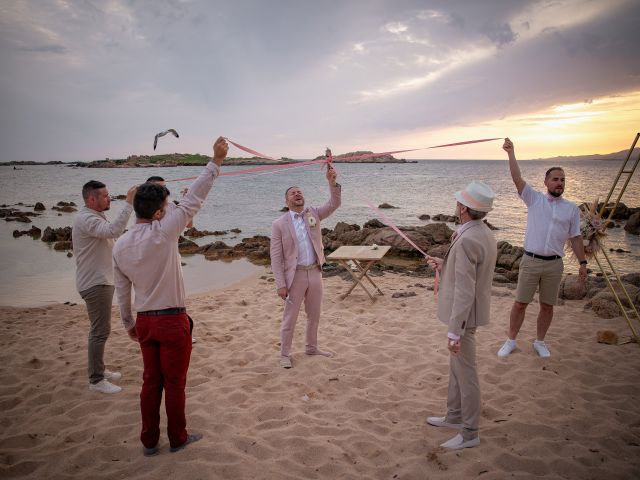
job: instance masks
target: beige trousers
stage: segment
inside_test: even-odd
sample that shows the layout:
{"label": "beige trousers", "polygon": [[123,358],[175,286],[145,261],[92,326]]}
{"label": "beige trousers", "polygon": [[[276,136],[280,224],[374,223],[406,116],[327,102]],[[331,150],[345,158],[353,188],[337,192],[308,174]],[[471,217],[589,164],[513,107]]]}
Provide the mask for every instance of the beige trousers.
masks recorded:
{"label": "beige trousers", "polygon": [[467,329],[460,341],[461,345],[460,352],[456,355],[450,355],[450,364],[447,409],[447,422],[463,424],[462,434],[466,441],[475,438],[478,434],[479,421],[481,410],[481,404],[479,383],[476,366],[476,349],[475,328]]}

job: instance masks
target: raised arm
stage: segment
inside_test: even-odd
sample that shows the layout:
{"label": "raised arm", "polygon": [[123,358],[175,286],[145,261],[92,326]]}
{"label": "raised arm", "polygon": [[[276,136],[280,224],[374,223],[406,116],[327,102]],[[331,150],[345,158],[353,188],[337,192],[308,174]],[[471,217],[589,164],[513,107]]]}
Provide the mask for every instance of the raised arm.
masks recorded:
{"label": "raised arm", "polygon": [[124,232],[133,209],[132,205],[137,186],[133,186],[127,191],[126,202],[124,206],[113,222],[108,222],[97,216],[92,216],[88,218],[86,226],[86,234],[92,237],[99,238],[117,238]]}
{"label": "raised arm", "polygon": [[509,138],[505,138],[505,141],[503,145],[503,149],[508,153],[509,162],[509,166],[512,178],[515,185],[519,194],[521,194],[524,188],[526,183],[522,177],[515,155],[514,150],[513,144]]}
{"label": "raised arm", "polygon": [[227,153],[228,149],[227,143],[223,137],[219,137],[214,144],[212,161],[207,164],[202,172],[190,187],[180,203],[166,215],[162,221],[169,235],[175,236],[177,238],[202,206],[213,184],[214,179],[218,176],[220,167]]}
{"label": "raised arm", "polygon": [[336,170],[328,163],[326,177],[330,187],[330,198],[328,202],[318,208],[318,214],[321,220],[325,219],[333,213],[341,204],[341,186],[336,182],[337,174]]}

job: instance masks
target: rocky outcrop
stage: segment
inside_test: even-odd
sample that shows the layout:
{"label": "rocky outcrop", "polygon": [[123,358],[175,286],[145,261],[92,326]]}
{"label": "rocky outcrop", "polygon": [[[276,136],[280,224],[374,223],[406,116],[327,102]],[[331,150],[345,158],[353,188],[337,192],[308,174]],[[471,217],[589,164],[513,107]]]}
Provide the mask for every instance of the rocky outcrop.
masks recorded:
{"label": "rocky outcrop", "polygon": [[34,207],[34,210],[37,211],[43,211],[46,209],[43,203],[39,202],[37,202]]}
{"label": "rocky outcrop", "polygon": [[[5,218],[5,221],[10,222],[14,221],[24,223],[31,223],[31,219],[28,217],[32,217],[40,215],[39,213],[33,212],[28,211],[24,212],[14,208],[0,208],[0,218]],[[17,204],[22,206],[22,203]]]}
{"label": "rocky outcrop", "polygon": [[76,212],[78,210],[74,207],[78,206],[73,202],[69,202],[59,201],[56,205],[52,207],[52,210],[68,213]]}
{"label": "rocky outcrop", "polygon": [[269,262],[270,256],[269,250],[270,244],[270,237],[258,235],[250,238],[245,238],[238,244],[232,247],[220,241],[200,247],[197,253],[201,253],[209,260],[230,260],[245,257],[254,262],[260,264],[265,264]]}
{"label": "rocky outcrop", "polygon": [[[409,243],[391,228],[385,226],[377,221],[369,221],[361,230],[359,226],[344,223],[338,224],[334,230],[328,232],[322,237],[326,250],[332,251],[344,245],[388,245],[392,247],[390,254],[409,257],[421,257],[420,253],[416,251]],[[437,245],[448,243],[453,232],[445,224],[430,224],[425,226],[413,227],[399,227],[402,232],[424,251],[428,251]]]}
{"label": "rocky outcrop", "polygon": [[624,227],[624,230],[632,234],[636,235],[640,235],[640,211],[631,215],[628,219]]}
{"label": "rocky outcrop", "polygon": [[16,230],[13,231],[13,236],[14,238],[18,238],[24,235],[26,235],[30,236],[34,239],[36,239],[40,238],[41,234],[41,229],[35,226],[32,226],[31,229],[22,231]]}
{"label": "rocky outcrop", "polygon": [[457,222],[457,218],[453,215],[441,214],[437,214],[432,217],[432,221],[437,222],[446,222],[455,223]]}
{"label": "rocky outcrop", "polygon": [[379,205],[378,206],[379,209],[396,209],[400,207],[396,207],[385,202]]}
{"label": "rocky outcrop", "polygon": [[379,220],[377,219],[370,219],[363,225],[363,229],[367,229],[367,228],[371,229],[380,228],[384,228],[385,226],[386,225]]}
{"label": "rocky outcrop", "polygon": [[75,207],[71,206],[53,206],[52,209],[53,210],[66,213],[72,213],[77,211],[77,209]]}
{"label": "rocky outcrop", "polygon": [[41,240],[48,243],[66,241],[71,243],[72,235],[72,227],[68,226],[64,227],[56,228],[55,229],[49,226],[47,226],[43,232]]}
{"label": "rocky outcrop", "polygon": [[[397,159],[390,154],[382,155],[378,155],[374,157],[350,159],[348,158],[363,156],[374,153],[370,151],[357,151],[353,152],[348,152],[344,154],[334,155],[332,160],[336,163],[416,163],[416,161],[409,161],[402,159]],[[326,158],[324,155],[314,158],[318,160]]]}
{"label": "rocky outcrop", "polygon": [[[634,214],[640,212],[640,208],[631,208],[624,204],[625,203],[620,202],[616,208],[611,218],[613,220],[625,220],[630,218]],[[607,219],[609,216],[615,204],[613,203],[608,203],[604,210],[602,214],[602,219]],[[598,205],[598,213],[602,210],[604,203],[600,202]]]}
{"label": "rocky outcrop", "polygon": [[224,235],[230,233],[227,231],[217,231],[199,230],[194,227],[187,229],[184,233],[184,235],[189,237],[196,238],[201,238],[201,237],[214,235],[217,236]]}
{"label": "rocky outcrop", "polygon": [[53,248],[57,251],[61,251],[70,250],[74,247],[72,247],[72,242],[70,241],[59,241],[54,244]]}

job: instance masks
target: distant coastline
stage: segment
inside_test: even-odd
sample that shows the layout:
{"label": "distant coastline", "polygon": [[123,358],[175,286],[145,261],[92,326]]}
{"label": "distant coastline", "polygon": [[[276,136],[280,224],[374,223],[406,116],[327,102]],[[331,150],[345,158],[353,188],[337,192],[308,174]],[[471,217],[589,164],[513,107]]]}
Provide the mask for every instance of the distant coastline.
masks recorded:
{"label": "distant coastline", "polygon": [[[73,162],[52,161],[48,162],[18,161],[0,162],[0,166],[43,165],[64,165],[72,167],[101,168],[137,168],[160,167],[195,166],[205,165],[210,159],[209,155],[174,153],[172,154],[150,155],[132,155],[124,159],[107,159],[84,162],[79,161]],[[359,156],[374,153],[370,151],[359,151],[339,155],[334,157],[335,163],[416,163],[416,160],[397,159],[391,155],[387,155],[371,158],[351,160],[345,160],[344,157]],[[247,158],[241,157],[232,157],[224,160],[225,166],[267,165],[281,165],[298,163],[305,160],[296,160],[284,157],[278,160],[273,160],[256,157]],[[315,160],[325,158],[320,156]]]}
{"label": "distant coastline", "polygon": [[[171,153],[173,154],[149,155],[132,155],[124,159],[113,159],[107,158],[103,160],[62,162],[58,161],[39,162],[33,161],[16,161],[0,162],[0,166],[51,165],[64,165],[72,167],[101,168],[138,168],[188,166],[197,166],[206,164],[211,159],[208,155],[195,154]],[[588,161],[592,160],[609,161],[621,161],[625,159],[628,153],[628,149],[606,154],[599,154],[572,156],[561,156],[542,158],[520,159],[524,161],[541,161],[559,163],[570,161]],[[334,163],[416,163],[420,160],[397,159],[391,155],[386,155],[377,157],[352,160],[345,160],[344,157],[359,156],[374,153],[370,151],[356,151],[334,156]],[[305,160],[296,160],[284,157],[278,160],[271,160],[258,157],[234,157],[225,159],[225,166],[267,165],[294,164]],[[635,148],[632,155],[636,155],[640,149]],[[325,156],[318,156],[314,160],[321,159]],[[473,159],[458,159],[463,161]],[[503,159],[493,159],[497,161]]]}

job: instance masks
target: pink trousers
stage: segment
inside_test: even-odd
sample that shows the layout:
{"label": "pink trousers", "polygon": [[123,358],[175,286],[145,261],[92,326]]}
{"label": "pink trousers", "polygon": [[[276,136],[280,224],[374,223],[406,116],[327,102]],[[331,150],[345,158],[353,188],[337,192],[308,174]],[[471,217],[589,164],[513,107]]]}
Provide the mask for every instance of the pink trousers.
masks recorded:
{"label": "pink trousers", "polygon": [[303,300],[307,317],[306,340],[305,351],[314,352],[317,348],[317,335],[321,310],[323,292],[322,275],[319,268],[311,270],[300,270],[296,271],[292,284],[289,290],[289,301],[285,302],[285,306],[281,329],[281,356],[289,356],[290,352],[296,323]]}

